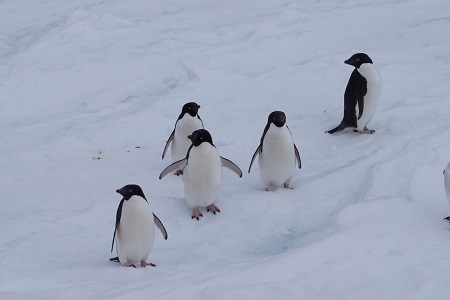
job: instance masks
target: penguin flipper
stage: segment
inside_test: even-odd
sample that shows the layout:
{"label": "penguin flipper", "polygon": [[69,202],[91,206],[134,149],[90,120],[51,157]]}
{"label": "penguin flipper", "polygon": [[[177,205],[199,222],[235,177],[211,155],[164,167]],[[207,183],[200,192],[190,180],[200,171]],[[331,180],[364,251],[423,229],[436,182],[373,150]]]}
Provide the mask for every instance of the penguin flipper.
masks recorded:
{"label": "penguin flipper", "polygon": [[295,144],[294,145],[294,150],[297,163],[298,165],[298,167],[300,170],[302,165],[300,156],[299,151]]}
{"label": "penguin flipper", "polygon": [[167,232],[164,226],[158,217],[154,214],[153,213],[154,218],[154,222],[157,227],[158,227],[162,234],[165,240],[167,240],[168,236]]}
{"label": "penguin flipper", "polygon": [[225,158],[221,156],[221,162],[222,166],[227,168],[234,172],[240,177],[242,177],[242,172],[240,168],[234,163],[232,161]]}
{"label": "penguin flipper", "polygon": [[261,151],[262,147],[262,142],[257,148],[254,154],[253,155],[249,166],[248,173],[250,173],[251,168],[254,161],[256,157]]}
{"label": "penguin flipper", "polygon": [[360,119],[363,113],[364,109],[364,97],[367,93],[367,81],[365,80],[361,86],[359,90],[356,95],[357,102],[358,106],[358,120]]}
{"label": "penguin flipper", "polygon": [[117,231],[118,226],[120,222],[122,211],[123,204],[124,202],[124,198],[123,198],[120,203],[117,210],[116,215],[116,220],[114,232],[113,236],[111,250],[111,254],[113,251],[114,244],[115,240],[115,236]]}
{"label": "penguin flipper", "polygon": [[164,169],[159,176],[159,179],[161,179],[168,174],[177,170],[183,170],[185,167],[187,163],[187,158],[183,158],[185,159],[182,159],[173,163]]}
{"label": "penguin flipper", "polygon": [[175,131],[175,129],[174,129],[169,137],[167,141],[162,155],[162,158],[163,160],[168,149],[170,144],[173,140]]}

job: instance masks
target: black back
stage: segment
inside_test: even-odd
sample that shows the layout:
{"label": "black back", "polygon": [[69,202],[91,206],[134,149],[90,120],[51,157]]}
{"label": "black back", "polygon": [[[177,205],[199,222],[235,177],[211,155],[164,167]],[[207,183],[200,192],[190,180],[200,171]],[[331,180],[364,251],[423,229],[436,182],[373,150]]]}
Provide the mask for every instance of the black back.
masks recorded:
{"label": "black back", "polygon": [[[343,120],[348,127],[357,127],[357,121],[362,115],[364,107],[364,97],[367,92],[367,82],[366,78],[359,73],[355,68],[351,75],[344,94],[344,116]],[[356,118],[356,104],[358,104],[359,110],[358,114],[358,118]]]}

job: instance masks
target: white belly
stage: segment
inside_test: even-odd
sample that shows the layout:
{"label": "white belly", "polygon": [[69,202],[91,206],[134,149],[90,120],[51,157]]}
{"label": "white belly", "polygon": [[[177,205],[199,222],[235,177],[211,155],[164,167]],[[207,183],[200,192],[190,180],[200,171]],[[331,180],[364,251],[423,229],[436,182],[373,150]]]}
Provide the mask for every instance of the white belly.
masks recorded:
{"label": "white belly", "polygon": [[444,180],[445,191],[446,193],[447,199],[450,205],[450,163],[448,163],[445,169]]}
{"label": "white belly", "polygon": [[193,131],[203,128],[202,123],[197,116],[193,117],[186,113],[185,116],[177,122],[174,135],[174,138],[171,144],[171,158],[172,162],[174,162],[185,158],[189,148],[192,143],[188,136],[192,134]]}
{"label": "white belly", "polygon": [[265,136],[263,144],[263,151],[259,155],[258,164],[259,162],[260,173],[261,179],[265,187],[273,186],[274,187],[279,187],[286,183],[289,183],[295,172],[296,166],[296,162],[293,139],[288,129],[284,126],[279,128],[272,124]]}
{"label": "white belly", "polygon": [[221,160],[216,148],[205,142],[197,147],[193,147],[190,153],[188,163],[184,170],[183,177],[185,199],[190,208],[199,207],[205,207],[215,202],[220,194],[222,187],[222,169]]}
{"label": "white belly", "polygon": [[142,197],[134,196],[123,203],[121,219],[117,231],[117,247],[119,259],[122,264],[136,264],[141,262],[141,260],[146,260],[154,244],[155,231],[155,227],[153,214],[147,202]]}
{"label": "white belly", "polygon": [[[362,76],[366,77],[367,83],[367,92],[364,98],[364,108],[363,113],[361,117],[357,122],[357,130],[363,130],[366,125],[370,122],[376,110],[379,101],[381,90],[381,86],[382,82],[380,72],[371,64],[362,64],[358,70]],[[358,117],[359,110],[357,104],[356,111]]]}

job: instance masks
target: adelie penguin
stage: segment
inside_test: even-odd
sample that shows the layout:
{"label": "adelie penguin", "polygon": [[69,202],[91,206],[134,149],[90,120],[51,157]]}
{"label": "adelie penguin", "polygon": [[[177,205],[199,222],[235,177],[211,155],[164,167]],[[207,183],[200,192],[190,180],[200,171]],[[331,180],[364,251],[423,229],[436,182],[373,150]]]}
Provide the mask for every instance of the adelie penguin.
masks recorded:
{"label": "adelie penguin", "polygon": [[124,266],[133,267],[138,263],[143,267],[155,265],[146,261],[153,247],[155,238],[155,224],[159,229],[167,241],[168,236],[167,232],[159,218],[153,213],[145,196],[139,185],[130,184],[115,191],[122,195],[123,199],[121,200],[117,210],[115,228],[112,241],[111,252],[113,251],[114,243],[116,240],[116,249],[118,257],[112,258],[109,260],[119,262]]}
{"label": "adelie penguin", "polygon": [[381,87],[381,77],[379,72],[375,67],[370,57],[364,53],[358,53],[343,62],[355,67],[351,75],[344,94],[344,114],[343,119],[337,127],[326,132],[332,134],[341,131],[348,127],[355,128],[354,131],[364,134],[372,134],[376,131],[368,129],[367,125],[371,120],[375,112],[380,97]]}
{"label": "adelie penguin", "polygon": [[[189,102],[184,105],[180,114],[176,122],[173,130],[167,141],[162,155],[162,159],[164,159],[170,144],[171,152],[171,158],[172,162],[175,162],[185,158],[188,150],[191,144],[191,142],[188,138],[189,135],[196,130],[205,128],[204,127],[203,123],[198,113],[199,107],[201,106],[194,102]],[[179,172],[175,174],[177,175],[183,174]]]}
{"label": "adelie penguin", "polygon": [[290,183],[297,168],[301,169],[301,161],[299,152],[293,140],[292,135],[286,123],[286,116],[284,112],[280,111],[274,111],[269,115],[268,120],[263,132],[259,145],[254,153],[249,166],[248,173],[250,172],[252,165],[257,155],[259,155],[258,162],[260,170],[260,176],[266,191],[271,187],[277,188],[282,186],[285,188],[290,188]]}
{"label": "adelie penguin", "polygon": [[184,194],[186,202],[192,210],[192,219],[198,219],[203,216],[199,209],[201,207],[206,207],[211,213],[221,212],[215,204],[221,192],[223,178],[222,167],[228,168],[234,172],[240,177],[242,177],[242,172],[238,166],[231,161],[225,158],[220,156],[214,144],[210,133],[204,129],[200,129],[195,131],[188,137],[192,142],[185,158],[173,163],[161,172],[159,178],[161,179],[169,173],[180,170],[183,171]]}
{"label": "adelie penguin", "polygon": [[[449,203],[450,205],[450,162],[449,162],[443,172],[444,176],[444,184],[446,196]],[[449,216],[445,218],[443,219],[446,220],[450,222],[450,216]]]}

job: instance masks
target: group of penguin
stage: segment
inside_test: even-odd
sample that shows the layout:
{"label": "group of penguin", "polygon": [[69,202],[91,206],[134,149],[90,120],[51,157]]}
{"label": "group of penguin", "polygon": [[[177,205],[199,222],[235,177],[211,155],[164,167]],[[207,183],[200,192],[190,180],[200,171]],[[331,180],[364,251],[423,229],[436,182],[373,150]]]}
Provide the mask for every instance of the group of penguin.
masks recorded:
{"label": "group of penguin", "polygon": [[[214,144],[210,133],[206,130],[198,113],[200,106],[193,101],[184,105],[173,130],[167,141],[162,156],[163,160],[170,148],[172,163],[160,173],[159,180],[168,174],[182,175],[185,199],[192,212],[191,218],[199,220],[203,216],[199,208],[206,207],[207,211],[215,214],[221,210],[214,204],[222,190],[222,167],[226,167],[242,178],[242,170],[229,159],[220,156]],[[138,185],[129,184],[116,191],[123,197],[117,209],[111,252],[116,241],[117,256],[109,260],[119,262],[124,266],[135,267],[137,263],[143,267],[156,265],[146,262],[155,240],[155,224],[162,233],[164,238],[168,238],[167,232],[159,218],[154,214],[142,190]],[[252,157],[248,170],[249,174],[257,155],[261,179],[265,189],[282,187],[289,188],[296,169],[301,169],[300,155],[286,122],[286,114],[281,111],[273,111],[269,116],[258,146]],[[366,53],[357,53],[344,62],[355,67],[351,75],[344,94],[344,115],[340,125],[326,132],[332,134],[341,131],[349,127],[363,134],[371,134],[375,132],[366,126],[372,118],[379,100],[381,88],[381,76]]]}

